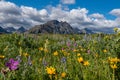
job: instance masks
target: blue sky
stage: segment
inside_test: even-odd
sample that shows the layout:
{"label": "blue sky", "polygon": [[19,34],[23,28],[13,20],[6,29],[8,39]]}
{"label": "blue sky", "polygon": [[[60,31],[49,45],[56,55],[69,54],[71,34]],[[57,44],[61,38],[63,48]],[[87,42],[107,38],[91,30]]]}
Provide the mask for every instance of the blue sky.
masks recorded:
{"label": "blue sky", "polygon": [[27,28],[30,28],[36,25],[42,24],[50,20],[54,20],[53,19],[60,21],[67,21],[72,27],[83,28],[107,28],[120,27],[120,0],[1,0],[0,3],[0,26],[7,27],[12,27],[10,26],[18,27],[23,26]]}

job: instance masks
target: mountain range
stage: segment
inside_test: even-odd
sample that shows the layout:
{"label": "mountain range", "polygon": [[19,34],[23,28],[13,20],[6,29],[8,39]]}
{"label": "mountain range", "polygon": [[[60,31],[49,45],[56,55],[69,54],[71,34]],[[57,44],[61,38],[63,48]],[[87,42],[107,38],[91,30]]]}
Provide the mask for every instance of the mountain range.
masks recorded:
{"label": "mountain range", "polygon": [[6,33],[14,33],[15,32],[19,33],[23,33],[27,31],[24,27],[19,27],[21,28],[15,29],[14,27],[10,27],[2,28],[0,25],[0,32],[1,34]]}
{"label": "mountain range", "polygon": [[31,28],[28,30],[27,30],[23,27],[21,27],[17,29],[16,29],[13,27],[8,27],[4,28],[0,27],[0,33],[11,33],[15,32],[20,33],[25,33],[23,32],[28,33],[35,34],[44,33],[59,34],[81,34],[85,33],[89,34],[98,33],[114,33],[113,30],[113,28],[85,28],[81,29],[77,28],[73,28],[69,23],[61,21],[61,22],[56,20],[52,20],[50,21],[49,21],[45,23],[40,25],[36,25]]}

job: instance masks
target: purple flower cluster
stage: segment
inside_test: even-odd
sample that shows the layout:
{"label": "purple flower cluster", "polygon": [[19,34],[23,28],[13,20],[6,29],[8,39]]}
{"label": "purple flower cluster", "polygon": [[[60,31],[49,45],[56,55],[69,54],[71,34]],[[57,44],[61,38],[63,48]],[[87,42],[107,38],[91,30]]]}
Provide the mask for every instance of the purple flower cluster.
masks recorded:
{"label": "purple flower cluster", "polygon": [[6,64],[6,65],[10,70],[14,70],[18,69],[19,61],[15,61],[15,60],[11,58]]}

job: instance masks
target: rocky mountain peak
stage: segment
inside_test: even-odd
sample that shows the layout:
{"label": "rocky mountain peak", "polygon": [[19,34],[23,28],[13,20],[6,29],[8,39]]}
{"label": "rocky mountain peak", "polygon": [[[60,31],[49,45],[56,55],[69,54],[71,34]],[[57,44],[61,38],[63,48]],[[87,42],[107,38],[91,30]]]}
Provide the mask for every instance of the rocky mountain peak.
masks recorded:
{"label": "rocky mountain peak", "polygon": [[61,22],[63,21],[60,22],[56,20],[50,20],[52,21],[48,21],[47,23],[40,25],[35,26],[29,30],[28,29],[28,33],[36,33],[34,34],[41,33],[50,33],[63,34],[73,34],[74,33],[74,29],[70,26],[71,25],[66,22]]}

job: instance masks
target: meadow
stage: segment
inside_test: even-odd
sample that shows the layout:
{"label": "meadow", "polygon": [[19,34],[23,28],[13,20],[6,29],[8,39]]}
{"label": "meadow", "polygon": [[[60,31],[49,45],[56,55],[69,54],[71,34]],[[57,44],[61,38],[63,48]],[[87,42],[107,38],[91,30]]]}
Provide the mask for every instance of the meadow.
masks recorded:
{"label": "meadow", "polygon": [[117,31],[116,34],[83,34],[79,35],[75,34],[70,35],[50,34],[37,34],[39,35],[33,34],[15,34],[17,33],[11,34],[1,34],[0,37],[0,80],[120,80],[120,35]]}

